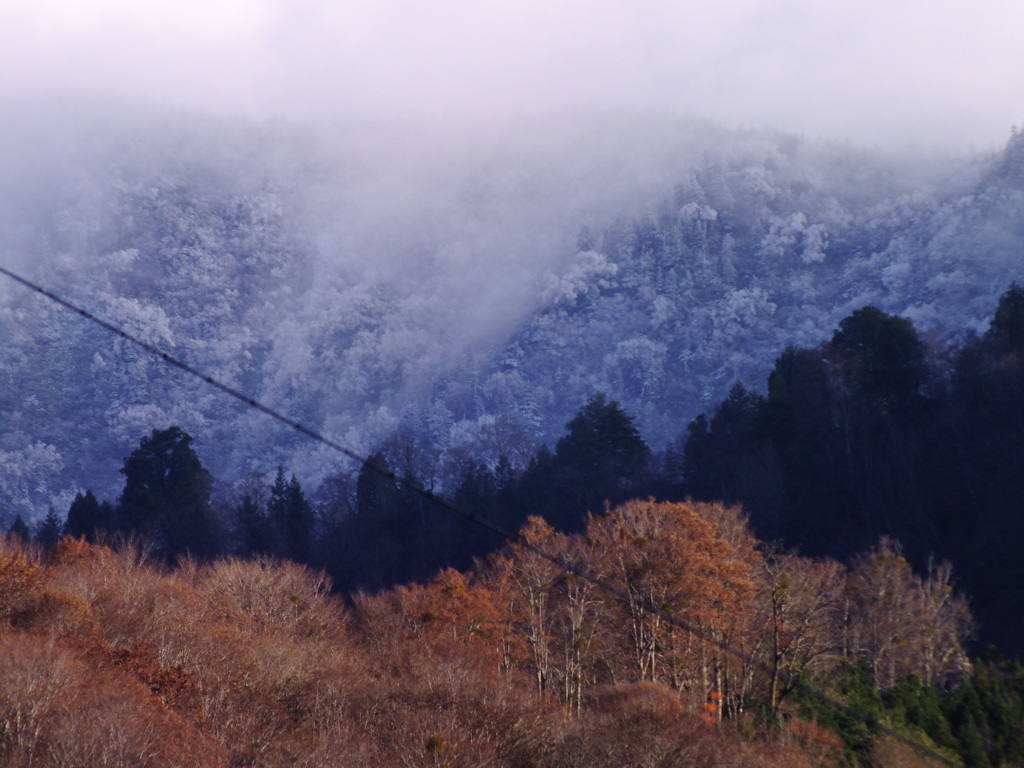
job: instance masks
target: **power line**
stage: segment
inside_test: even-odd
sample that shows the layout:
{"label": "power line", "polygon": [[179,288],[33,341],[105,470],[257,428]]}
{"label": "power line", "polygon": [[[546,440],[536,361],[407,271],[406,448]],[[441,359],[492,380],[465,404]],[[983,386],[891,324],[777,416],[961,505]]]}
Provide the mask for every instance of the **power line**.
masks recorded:
{"label": "power line", "polygon": [[142,349],[148,353],[253,408],[309,438],[334,450],[433,502],[469,520],[490,530],[505,539],[516,539],[515,535],[505,528],[470,511],[462,509],[443,498],[368,460],[355,451],[333,440],[268,406],[248,395],[218,380],[115,325],[72,303],[0,265],[0,273],[19,283],[25,287]]}
{"label": "power line", "polygon": [[[550,553],[487,518],[465,509],[366,459],[354,451],[201,371],[52,292],[0,265],[0,273],[36,293],[133,344],[170,365],[200,380],[309,438],[334,450],[447,510],[498,535],[507,542],[514,542],[571,574],[584,579],[619,600],[637,602],[649,613],[767,674],[771,672],[764,662],[706,631],[680,618],[648,600],[629,595],[625,589],[560,555]],[[778,672],[782,680],[852,717],[857,719],[927,756],[954,768],[961,768],[960,764],[920,742],[878,722],[874,718],[849,707],[811,685],[784,672]]]}

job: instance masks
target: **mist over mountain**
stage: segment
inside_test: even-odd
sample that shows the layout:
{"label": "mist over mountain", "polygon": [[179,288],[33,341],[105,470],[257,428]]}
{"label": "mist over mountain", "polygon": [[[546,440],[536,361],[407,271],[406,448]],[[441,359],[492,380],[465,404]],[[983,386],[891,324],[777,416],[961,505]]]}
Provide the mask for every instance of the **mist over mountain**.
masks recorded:
{"label": "mist over mountain", "polygon": [[[692,417],[721,399],[734,381],[758,384],[787,344],[812,345],[829,336],[839,319],[867,303],[908,318],[939,341],[987,323],[999,295],[1024,267],[1024,139],[1015,132],[1003,152],[991,157],[898,157],[772,131],[730,129],[655,113],[589,112],[519,121],[491,129],[441,132],[370,122],[325,127],[204,117],[109,102],[98,107],[19,101],[0,111],[0,257],[4,264],[172,355],[366,455],[397,434],[419,450],[420,471],[441,488],[470,458],[493,466],[502,454],[519,466],[544,442],[551,444],[586,398],[601,391],[634,415],[646,440],[657,449],[678,436]],[[40,518],[51,503],[60,511],[85,487],[111,499],[121,490],[120,462],[149,430],[178,424],[195,436],[197,450],[215,476],[228,483],[284,465],[314,489],[325,477],[354,470],[345,461],[13,283],[0,283],[0,502],[3,514]]]}

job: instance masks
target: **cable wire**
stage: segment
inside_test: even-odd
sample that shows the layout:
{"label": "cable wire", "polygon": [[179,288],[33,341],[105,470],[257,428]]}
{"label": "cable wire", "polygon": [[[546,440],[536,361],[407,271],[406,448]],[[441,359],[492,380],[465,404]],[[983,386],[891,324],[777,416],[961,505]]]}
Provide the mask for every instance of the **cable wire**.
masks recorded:
{"label": "cable wire", "polygon": [[[766,663],[645,599],[632,596],[622,587],[559,554],[553,554],[529,542],[525,538],[486,518],[462,507],[390,471],[369,462],[357,452],[296,421],[250,396],[218,380],[52,292],[0,265],[0,273],[34,292],[135,345],[151,355],[255,409],[305,436],[334,450],[462,518],[495,533],[507,542],[513,542],[569,573],[585,580],[622,602],[638,602],[649,613],[767,674],[771,673]],[[921,742],[879,722],[870,716],[851,708],[808,683],[785,672],[777,671],[782,681],[851,716],[927,756],[953,768],[961,768],[961,764]]]}

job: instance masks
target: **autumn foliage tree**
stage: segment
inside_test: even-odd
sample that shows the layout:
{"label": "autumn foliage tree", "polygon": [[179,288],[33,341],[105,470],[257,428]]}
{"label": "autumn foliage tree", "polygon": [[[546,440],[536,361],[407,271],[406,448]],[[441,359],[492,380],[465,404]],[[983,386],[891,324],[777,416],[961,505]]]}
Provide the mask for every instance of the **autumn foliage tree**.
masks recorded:
{"label": "autumn foliage tree", "polygon": [[965,600],[954,591],[948,563],[918,575],[901,555],[897,544],[887,539],[847,567],[833,559],[809,559],[756,540],[741,509],[718,504],[633,501],[589,518],[584,532],[560,534],[538,517],[530,519],[518,538],[490,560],[483,578],[495,602],[507,607],[501,645],[507,667],[529,674],[536,689],[580,711],[585,701],[610,684],[649,683],[670,687],[690,711],[738,719],[749,709],[779,713],[797,688],[811,684],[829,687],[842,684],[844,665],[861,662],[869,672],[870,685],[884,691],[909,674],[927,684],[952,682],[970,671],[964,646],[972,628]]}
{"label": "autumn foliage tree", "polygon": [[966,601],[954,592],[949,563],[933,565],[924,577],[914,572],[897,543],[884,537],[873,550],[855,560],[847,578],[846,596],[848,616],[844,647],[847,656],[862,659],[868,664],[877,685],[884,690],[893,686],[900,678],[911,675],[926,684],[946,683],[960,676],[970,668],[964,644],[973,630],[972,619]]}
{"label": "autumn foliage tree", "polygon": [[841,631],[843,624],[843,596],[847,569],[833,559],[812,560],[784,551],[774,545],[763,549],[763,557],[756,572],[757,606],[748,647],[758,657],[764,660],[766,674],[752,679],[751,684],[761,691],[761,698],[774,713],[798,683],[834,667],[842,654]]}
{"label": "autumn foliage tree", "polygon": [[585,531],[578,534],[559,534],[537,517],[531,519],[516,542],[491,561],[491,582],[502,584],[505,592],[497,596],[509,605],[513,628],[525,641],[513,662],[533,676],[539,689],[556,693],[577,710],[591,687],[625,681],[662,683],[692,694],[692,700],[703,702],[709,690],[727,688],[731,664],[721,647],[738,638],[755,592],[754,569],[760,559],[740,511],[714,505],[632,501],[589,519]]}
{"label": "autumn foliage tree", "polygon": [[619,670],[629,679],[667,682],[680,689],[690,691],[701,701],[711,690],[724,691],[729,661],[718,645],[732,642],[754,590],[751,572],[759,556],[751,545],[753,540],[731,541],[723,534],[725,511],[714,505],[675,504],[635,500],[613,510],[603,517],[591,517],[587,532],[600,556],[596,565],[600,573],[623,592],[624,598],[615,605],[625,614],[619,625],[628,628],[628,664]]}

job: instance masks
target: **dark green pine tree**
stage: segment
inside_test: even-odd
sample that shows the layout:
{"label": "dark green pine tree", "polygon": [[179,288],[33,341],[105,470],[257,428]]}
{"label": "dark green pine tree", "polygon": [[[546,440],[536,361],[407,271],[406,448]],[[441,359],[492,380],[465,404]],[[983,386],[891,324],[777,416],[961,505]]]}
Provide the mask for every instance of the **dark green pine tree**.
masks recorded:
{"label": "dark green pine tree", "polygon": [[925,349],[912,323],[907,319],[887,314],[872,306],[866,306],[842,320],[829,345],[829,354],[842,367],[846,381],[858,404],[862,406],[861,417],[884,416],[903,417],[923,400],[922,390],[928,376]]}
{"label": "dark green pine tree", "polygon": [[808,687],[800,686],[793,690],[792,699],[802,717],[815,720],[822,725],[834,731],[843,741],[851,757],[866,765],[872,742],[879,732],[879,726],[884,713],[884,705],[866,663],[862,660],[856,664],[845,662],[839,670],[832,685],[832,700],[819,696]]}
{"label": "dark green pine tree", "polygon": [[235,511],[236,519],[236,537],[238,554],[248,557],[260,554],[267,554],[271,552],[271,533],[266,513],[262,505],[250,494],[245,494]]}
{"label": "dark green pine tree", "polygon": [[357,480],[357,499],[356,506],[358,515],[381,519],[394,515],[398,501],[399,491],[391,466],[382,452],[378,451],[369,457],[361,468]]}
{"label": "dark green pine tree", "polygon": [[276,533],[279,554],[283,557],[300,562],[309,562],[312,554],[314,519],[312,508],[306,498],[299,482],[293,473],[291,480],[286,481],[283,467],[279,467],[271,492],[268,507],[269,517]]}
{"label": "dark green pine tree", "polygon": [[959,744],[958,751],[967,768],[991,768],[991,763],[988,756],[983,732],[987,730],[987,716],[980,697],[972,679],[968,677],[950,695],[944,707]]}
{"label": "dark green pine tree", "polygon": [[347,516],[334,534],[328,555],[330,571],[337,585],[349,590],[361,589],[376,590],[388,587],[401,580],[398,574],[404,569],[403,545],[405,533],[399,518],[400,493],[391,467],[383,453],[378,450],[366,460],[360,469],[356,482],[355,514]]}
{"label": "dark green pine tree", "polygon": [[1024,349],[1024,287],[1014,283],[1000,298],[998,306],[986,337],[998,345],[1004,351],[1019,351]]}
{"label": "dark green pine tree", "polygon": [[45,518],[36,533],[35,540],[46,550],[51,549],[59,540],[63,532],[64,524],[58,516],[53,506],[51,505]]}
{"label": "dark green pine tree", "polygon": [[842,451],[842,472],[850,504],[843,518],[850,528],[848,540],[860,549],[883,533],[900,537],[922,559],[934,543],[926,540],[931,528],[928,518],[932,512],[923,493],[928,473],[923,467],[922,441],[919,435],[928,410],[935,406],[926,386],[935,379],[929,367],[927,349],[910,320],[867,306],[843,319],[825,351],[834,373],[831,384],[836,406],[833,417],[839,428]]}
{"label": "dark green pine tree", "polygon": [[273,483],[270,490],[270,494],[267,506],[267,515],[273,538],[273,550],[279,557],[290,558],[291,554],[286,532],[287,526],[286,498],[288,481],[283,466],[279,466]]}
{"label": "dark green pine tree", "polygon": [[15,517],[8,529],[8,535],[20,538],[23,541],[27,541],[31,538],[29,528],[19,513]]}
{"label": "dark green pine tree", "polygon": [[918,729],[928,735],[935,744],[955,751],[959,748],[959,744],[942,709],[943,703],[941,690],[936,685],[922,685],[916,676],[908,675],[897,681],[896,685],[884,692],[883,696],[888,718],[895,723]]}
{"label": "dark green pine tree", "polygon": [[587,512],[601,512],[607,503],[613,506],[627,499],[643,493],[651,459],[651,453],[630,416],[623,411],[616,402],[607,400],[603,394],[598,394],[587,403],[567,425],[568,432],[557,443],[552,465],[553,485],[548,490],[557,506],[548,517],[550,523],[563,530],[575,530],[581,527]]}
{"label": "dark green pine tree", "polygon": [[1005,659],[991,650],[975,662],[972,676],[965,679],[951,692],[944,703],[944,709],[959,741],[959,751],[968,766],[1014,766],[1024,764],[1024,667],[1018,659]]}
{"label": "dark green pine tree", "polygon": [[64,535],[76,538],[84,537],[89,543],[94,543],[102,532],[113,530],[115,519],[114,510],[108,501],[99,502],[91,491],[87,490],[84,495],[79,491],[69,508],[64,527]]}
{"label": "dark green pine tree", "polygon": [[932,497],[940,527],[950,545],[948,551],[953,562],[962,563],[961,574],[975,598],[975,609],[988,640],[1007,653],[1024,653],[1024,593],[1019,587],[1024,577],[1024,519],[1021,515],[1021,501],[1024,497],[1024,288],[1014,284],[1001,296],[988,331],[980,338],[969,340],[962,349],[954,371],[946,421],[936,431],[935,445],[941,450],[942,465],[933,473],[935,490]]}
{"label": "dark green pine tree", "polygon": [[[496,474],[480,462],[474,462],[464,470],[461,481],[454,494],[455,505],[461,509],[487,518],[512,530],[518,528],[518,519],[515,525],[509,525],[506,511],[500,497],[501,490]],[[438,510],[432,526],[436,532],[445,529],[448,549],[458,555],[479,554],[497,546],[502,542],[496,535],[479,527],[462,525],[453,520],[450,512]],[[501,467],[501,472],[507,472],[507,467]]]}
{"label": "dark green pine tree", "polygon": [[762,441],[759,433],[763,399],[755,393],[749,392],[737,381],[731,389],[729,395],[716,409],[710,421],[702,414],[689,424],[687,441],[683,450],[682,469],[686,492],[701,500],[719,500],[732,503],[758,497],[762,489],[752,486],[758,476],[756,455]]}
{"label": "dark green pine tree", "polygon": [[176,425],[164,430],[153,430],[125,460],[122,470],[126,481],[117,512],[118,527],[124,531],[141,535],[152,541],[155,551],[171,559],[188,552],[201,557],[213,556],[220,548],[218,527],[209,502],[212,484],[212,479],[192,447],[193,438]]}

